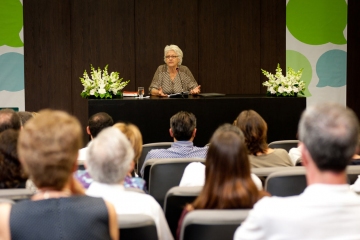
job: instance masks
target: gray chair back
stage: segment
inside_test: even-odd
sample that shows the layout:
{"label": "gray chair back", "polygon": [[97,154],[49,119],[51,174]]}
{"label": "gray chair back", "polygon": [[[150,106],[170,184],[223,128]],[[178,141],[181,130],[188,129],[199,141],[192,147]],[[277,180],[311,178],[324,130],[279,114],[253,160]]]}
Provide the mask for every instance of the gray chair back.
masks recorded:
{"label": "gray chair back", "polygon": [[289,167],[288,169],[271,173],[267,178],[265,184],[265,190],[269,192],[273,196],[292,196],[301,194],[304,190],[306,188],[307,184],[305,173],[305,167]]}
{"label": "gray chair back", "polygon": [[179,186],[180,181],[182,177],[184,170],[189,163],[194,162],[205,162],[205,159],[193,158],[180,158],[176,159],[152,159],[146,162],[145,167],[147,164],[151,165],[148,184],[148,188],[149,194],[153,196],[157,201],[163,208],[165,196],[169,189],[175,186]]}
{"label": "gray chair back", "polygon": [[347,166],[347,176],[348,180],[347,178],[349,184],[354,184],[354,183],[358,178],[358,177],[360,174],[360,165],[351,165]]}
{"label": "gray chair back", "polygon": [[180,236],[180,240],[219,240],[217,239],[226,240],[232,240],[234,236],[236,230],[246,218],[250,210],[249,209],[237,210],[232,209],[230,210],[195,210],[190,212],[186,215],[182,224]]}
{"label": "gray chair back", "polygon": [[1,189],[0,192],[0,198],[7,199],[9,199],[15,202],[22,200],[29,199],[34,195],[34,191],[28,189],[22,188],[18,188],[16,189]]}
{"label": "gray chair back", "polygon": [[269,148],[280,148],[284,149],[289,152],[290,149],[292,148],[296,148],[298,146],[299,140],[283,140],[279,141],[275,141],[268,144]]}
{"label": "gray chair back", "polygon": [[176,186],[178,187],[173,187],[166,193],[164,207],[164,213],[170,229],[175,239],[176,237],[176,233],[178,225],[178,222],[181,216],[183,210],[186,205],[193,202],[197,197],[202,190],[202,186],[190,187],[182,187]]}
{"label": "gray chair back", "polygon": [[153,149],[166,149],[170,147],[173,142],[159,142],[155,143],[151,143],[145,144],[143,146],[142,153],[138,161],[137,166],[137,174],[140,174],[140,169],[141,171],[142,165],[143,165],[148,152]]}
{"label": "gray chair back", "polygon": [[143,214],[119,214],[118,217],[118,223],[120,234],[121,240],[141,240],[145,239],[152,240],[158,240],[157,229],[153,218],[147,215]]}

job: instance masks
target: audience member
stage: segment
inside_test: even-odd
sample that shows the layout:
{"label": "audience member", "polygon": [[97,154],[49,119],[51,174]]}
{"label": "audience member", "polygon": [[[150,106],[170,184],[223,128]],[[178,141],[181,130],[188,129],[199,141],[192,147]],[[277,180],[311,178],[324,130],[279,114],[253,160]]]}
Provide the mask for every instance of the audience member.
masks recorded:
{"label": "audience member", "polygon": [[355,151],[359,135],[359,125],[357,117],[352,110],[334,103],[324,103],[308,107],[302,115],[299,125],[300,150],[302,155],[302,160],[305,167],[308,186],[301,195],[290,197],[267,197],[258,202],[247,218],[236,231],[234,239],[356,239],[360,239],[360,196],[350,190],[347,181],[346,168]]}
{"label": "audience member", "polygon": [[[86,131],[89,136],[90,136],[91,140],[97,136],[101,130],[102,130],[113,125],[113,120],[111,116],[104,112],[100,112],[91,116],[88,121],[88,126],[86,127]],[[79,153],[78,160],[82,160],[82,161],[86,160],[86,157],[87,147],[85,147],[81,149],[80,148]]]}
{"label": "audience member", "polygon": [[114,204],[117,214],[131,214],[146,214],[153,218],[156,224],[159,239],[168,240],[173,239],[167,223],[162,209],[155,199],[149,195],[142,193],[131,191],[126,191],[123,185],[126,176],[133,165],[134,151],[125,135],[116,128],[112,127],[103,130],[93,141],[88,150],[87,166],[90,174],[94,180],[86,192],[89,196],[102,197],[106,200]]}
{"label": "audience member", "polygon": [[72,173],[77,167],[77,154],[82,141],[82,133],[80,124],[77,119],[62,111],[43,110],[36,118],[29,120],[20,133],[18,144],[18,152],[20,161],[39,190],[30,200],[21,201],[12,206],[7,204],[0,205],[0,239],[7,239],[118,239],[119,232],[114,207],[100,198],[94,198],[84,195],[84,191],[78,183],[72,178]]}
{"label": "audience member", "polygon": [[234,125],[240,128],[244,134],[246,143],[248,150],[251,167],[257,168],[262,167],[270,167],[289,166],[293,166],[290,158],[286,150],[282,149],[272,149],[268,147],[267,140],[267,125],[265,121],[258,113],[253,110],[246,110],[242,111],[234,122]]}
{"label": "audience member", "polygon": [[[141,155],[142,147],[142,136],[138,128],[132,124],[118,123],[113,126],[118,129],[124,133],[130,142],[134,150],[135,155],[134,160],[129,172],[126,176],[124,180],[124,188],[138,188],[146,192],[146,187],[145,182],[142,178],[138,177],[132,177],[131,172],[132,174],[135,164]],[[78,170],[74,176],[80,181],[84,188],[88,188],[93,180],[87,170]],[[86,161],[84,165],[86,168]]]}
{"label": "audience member", "polygon": [[[205,165],[199,162],[195,162],[191,163],[185,168],[184,173],[180,182],[179,186],[203,186],[205,182]],[[217,129],[218,132],[232,132],[236,134],[244,141],[244,136],[240,129],[235,126],[228,124],[224,124]],[[262,183],[260,179],[254,174],[251,174],[251,177],[258,189],[261,190],[263,189]],[[247,156],[244,160],[239,158],[238,161],[249,161]],[[223,164],[226,164],[225,160]]]}
{"label": "audience member", "polygon": [[0,189],[9,188],[25,188],[26,186],[27,177],[18,158],[17,149],[17,145],[19,134],[19,130],[8,129],[0,133],[0,170],[1,168],[0,175]]}
{"label": "audience member", "polygon": [[18,114],[20,118],[21,124],[21,126],[24,126],[26,122],[32,118],[33,116],[34,115],[30,112],[24,111],[19,111]]}
{"label": "audience member", "polygon": [[19,115],[13,110],[11,109],[1,109],[0,112],[0,133],[7,129],[9,129],[20,130],[21,126],[21,123]]}
{"label": "audience member", "polygon": [[[181,111],[171,117],[170,122],[170,127],[169,132],[174,141],[171,147],[167,149],[156,149],[149,151],[146,157],[144,162],[150,159],[163,158],[200,158],[205,159],[207,153],[208,147],[194,147],[193,141],[196,135],[196,118],[194,114],[185,111]],[[142,176],[144,175],[144,163],[140,172]]]}
{"label": "audience member", "polygon": [[205,183],[203,188],[199,195],[192,204],[188,204],[185,208],[179,221],[177,236],[179,235],[183,219],[187,213],[195,209],[242,209],[251,208],[259,199],[268,194],[258,190],[251,177],[250,170],[250,164],[248,158],[247,151],[243,135],[230,129],[230,131],[220,127],[212,136],[205,164]]}

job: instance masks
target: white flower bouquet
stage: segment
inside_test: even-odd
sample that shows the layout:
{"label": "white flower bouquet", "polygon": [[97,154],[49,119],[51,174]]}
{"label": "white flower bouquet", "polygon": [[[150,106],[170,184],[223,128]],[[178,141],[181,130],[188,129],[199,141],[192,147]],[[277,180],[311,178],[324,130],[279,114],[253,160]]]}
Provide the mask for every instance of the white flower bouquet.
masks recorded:
{"label": "white flower bouquet", "polygon": [[285,77],[284,75],[283,77],[282,70],[279,63],[277,66],[275,75],[265,70],[261,69],[262,73],[269,79],[262,84],[267,87],[267,92],[269,95],[284,96],[296,96],[300,94],[304,95],[305,86],[305,82],[301,80],[303,68],[296,72],[291,68],[289,67]]}
{"label": "white flower bouquet", "polygon": [[108,65],[105,66],[104,70],[100,70],[100,66],[97,71],[91,64],[91,79],[85,69],[83,76],[84,77],[80,77],[81,82],[85,89],[81,93],[82,98],[88,98],[92,96],[99,98],[113,98],[113,96],[122,96],[121,90],[128,84],[130,80],[122,82],[123,78],[119,78],[119,72],[111,72],[109,76],[108,71]]}

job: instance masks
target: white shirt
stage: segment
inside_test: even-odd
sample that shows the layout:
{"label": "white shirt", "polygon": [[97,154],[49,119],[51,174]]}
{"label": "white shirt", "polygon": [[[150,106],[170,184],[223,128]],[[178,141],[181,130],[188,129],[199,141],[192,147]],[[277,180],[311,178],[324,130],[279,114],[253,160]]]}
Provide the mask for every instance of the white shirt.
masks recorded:
{"label": "white shirt", "polygon": [[158,239],[161,240],[173,240],[173,238],[161,207],[152,196],[146,194],[135,192],[125,190],[124,186],[119,184],[113,185],[104,184],[94,181],[89,187],[85,194],[95,197],[101,197],[114,205],[117,214],[145,214],[153,218],[157,227]]}
{"label": "white shirt", "polygon": [[[179,186],[203,186],[205,183],[205,165],[199,162],[193,162],[188,165],[185,169],[181,180]],[[259,190],[263,189],[261,180],[254,174],[250,174],[253,181]]]}
{"label": "white shirt", "polygon": [[314,184],[307,187],[303,193],[297,196],[289,197],[265,197],[255,204],[254,209],[250,212],[248,217],[235,232],[234,240],[247,239],[333,239],[360,239],[360,197],[355,193],[349,189],[349,185],[345,184],[341,185]]}
{"label": "white shirt", "polygon": [[86,159],[88,147],[85,147],[81,149],[78,151],[78,161],[85,161]]}
{"label": "white shirt", "polygon": [[289,155],[294,166],[296,166],[296,163],[299,158],[301,158],[301,153],[299,148],[298,147],[296,148],[291,148],[289,151]]}

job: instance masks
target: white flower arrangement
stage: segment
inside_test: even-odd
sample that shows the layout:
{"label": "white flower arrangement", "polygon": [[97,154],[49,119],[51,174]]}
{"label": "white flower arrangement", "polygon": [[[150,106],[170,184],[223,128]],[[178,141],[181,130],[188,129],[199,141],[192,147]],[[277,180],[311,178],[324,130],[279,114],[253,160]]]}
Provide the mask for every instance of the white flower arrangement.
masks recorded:
{"label": "white flower arrangement", "polygon": [[271,95],[282,96],[297,96],[298,93],[304,95],[305,86],[305,82],[301,80],[303,68],[296,72],[291,68],[289,67],[285,77],[284,75],[283,77],[282,70],[279,63],[277,66],[275,75],[268,72],[262,69],[261,68],[262,73],[270,80],[264,82],[263,85],[267,87],[267,93]]}
{"label": "white flower arrangement", "polygon": [[91,64],[91,79],[85,69],[82,77],[80,77],[81,82],[85,89],[81,93],[82,98],[88,98],[92,96],[103,98],[111,98],[114,96],[122,96],[121,90],[128,84],[130,80],[122,82],[123,78],[119,78],[119,72],[111,72],[109,76],[108,71],[108,65],[106,65],[103,71],[99,67],[97,71]]}

